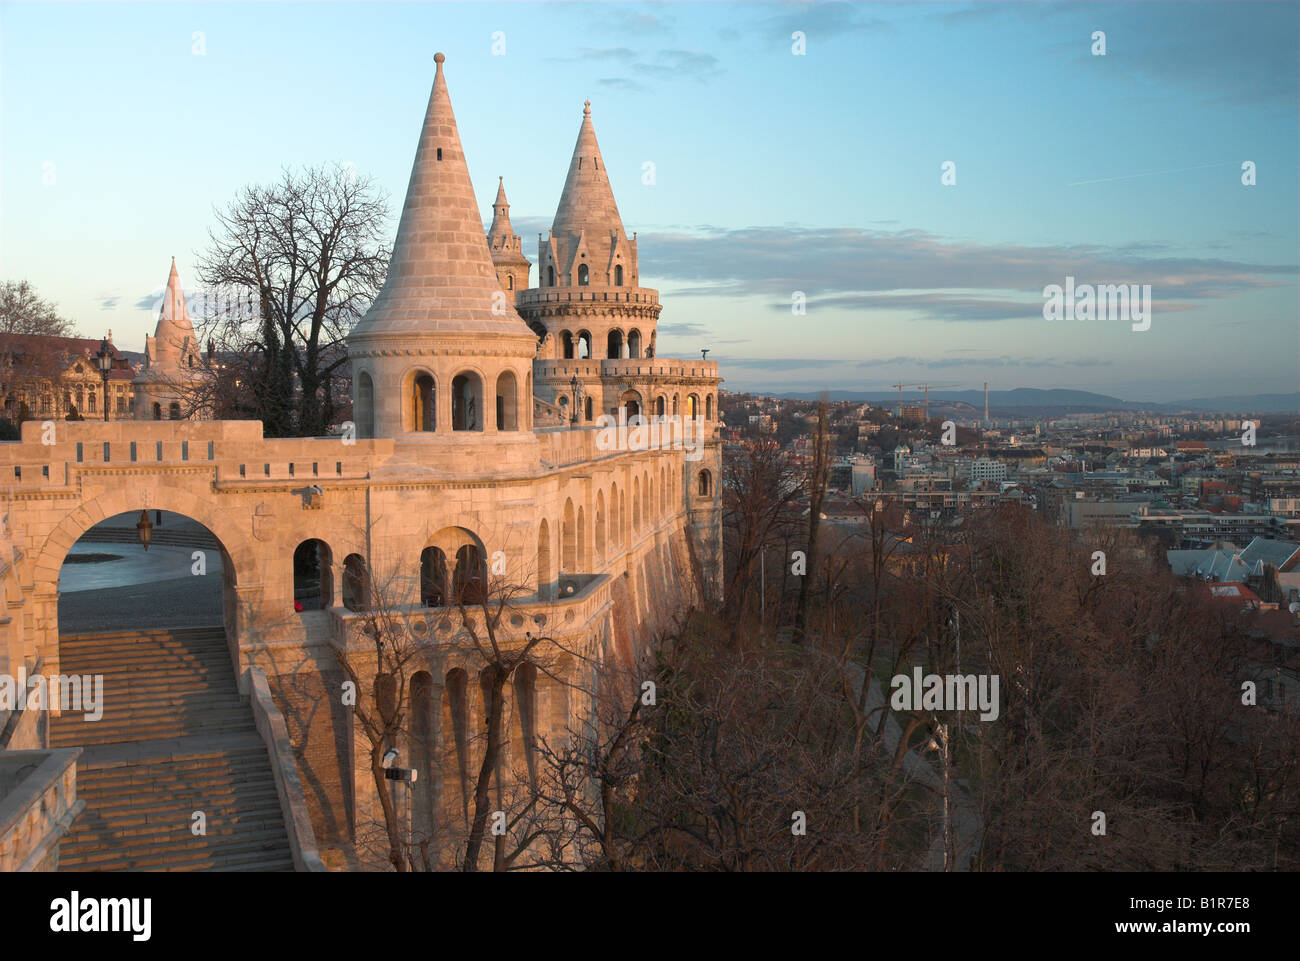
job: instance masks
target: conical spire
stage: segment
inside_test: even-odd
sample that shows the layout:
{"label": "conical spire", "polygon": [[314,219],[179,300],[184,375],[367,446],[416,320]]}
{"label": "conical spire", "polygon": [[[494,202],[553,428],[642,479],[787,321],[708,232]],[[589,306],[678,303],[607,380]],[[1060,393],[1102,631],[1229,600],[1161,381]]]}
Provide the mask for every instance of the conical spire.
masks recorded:
{"label": "conical spire", "polygon": [[614,198],[605,164],[598,145],[591,119],[590,100],[584,103],[583,118],[566,179],[553,224],[552,234],[577,236],[585,231],[589,239],[608,240],[612,234],[623,240],[626,236]]}
{"label": "conical spire", "polygon": [[503,306],[496,274],[485,243],[482,225],[443,72],[444,54],[434,55],[437,66],[384,287],[363,319],[353,329],[350,340],[396,335],[471,333],[534,336],[508,303]]}
{"label": "conical spire", "polygon": [[503,177],[499,177],[499,186],[493,209],[493,219],[488,234],[491,246],[495,248],[501,245],[501,240],[509,240],[515,236],[508,214],[509,206],[504,189]]}
{"label": "conical spire", "polygon": [[162,305],[154,337],[155,347],[159,360],[179,362],[186,346],[194,341],[194,329],[188,314],[183,288],[173,255],[169,276],[162,300]]}

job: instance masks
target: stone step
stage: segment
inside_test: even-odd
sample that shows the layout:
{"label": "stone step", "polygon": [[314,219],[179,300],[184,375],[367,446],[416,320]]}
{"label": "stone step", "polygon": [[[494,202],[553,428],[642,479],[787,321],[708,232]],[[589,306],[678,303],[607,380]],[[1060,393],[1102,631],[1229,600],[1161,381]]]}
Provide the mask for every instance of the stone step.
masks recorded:
{"label": "stone step", "polygon": [[273,857],[271,852],[259,852],[252,855],[236,855],[224,858],[205,856],[189,859],[176,858],[166,864],[147,866],[136,866],[126,862],[91,867],[69,866],[60,865],[60,870],[104,872],[177,872],[200,871],[233,872],[289,872],[294,870],[291,855],[283,854]]}
{"label": "stone step", "polygon": [[[227,823],[225,818],[241,815],[251,818],[273,818],[280,810],[278,795],[272,786],[268,789],[246,792],[237,798],[229,796],[212,803],[181,803],[166,809],[142,805],[121,804],[115,807],[89,805],[80,817],[88,817],[87,826],[92,830],[125,830],[135,828],[147,829],[155,833],[188,832],[193,823],[192,815],[195,810],[203,810],[210,828]],[[74,838],[78,835],[75,829],[67,837]]]}
{"label": "stone step", "polygon": [[[288,838],[270,760],[256,728],[249,700],[239,694],[223,629],[203,629],[82,635],[60,638],[60,669],[63,673],[102,674],[105,680],[103,714],[98,721],[88,723],[80,713],[53,719],[49,741],[56,746],[82,746],[85,750],[78,764],[78,795],[87,805],[61,844],[60,868],[91,871],[292,870]],[[205,812],[208,832],[201,838],[190,833],[194,810]]]}
{"label": "stone step", "polygon": [[[69,850],[69,845],[78,848],[89,845],[102,847],[111,843],[126,843],[138,838],[161,837],[159,824],[144,823],[129,825],[122,825],[116,822],[99,824],[92,820],[81,823],[86,816],[84,812],[77,822],[77,829],[61,842],[61,850]],[[274,808],[252,809],[232,815],[226,815],[219,824],[209,819],[207,826],[207,837],[224,837],[253,830],[272,829],[283,829],[283,818],[278,805]]]}
{"label": "stone step", "polygon": [[223,840],[215,844],[208,844],[206,838],[189,836],[189,842],[182,840],[152,844],[128,845],[84,853],[72,853],[65,859],[60,853],[60,866],[85,870],[90,867],[126,862],[129,867],[150,868],[172,861],[204,857],[213,859],[237,856],[246,857],[266,853],[277,856],[285,846],[283,826],[279,831],[270,831],[240,839]]}
{"label": "stone step", "polygon": [[[80,734],[52,736],[49,743],[56,747],[82,747],[105,746],[120,743],[168,738],[182,738],[195,732],[193,726],[179,725],[159,725],[144,729],[129,727],[107,729],[101,728],[94,732]],[[219,725],[204,725],[205,732],[211,734],[244,734],[253,729],[250,721]]]}
{"label": "stone step", "polygon": [[218,784],[231,787],[248,784],[274,783],[273,776],[269,776],[264,766],[248,762],[237,766],[233,765],[219,768],[198,769],[179,774],[168,771],[151,776],[142,776],[88,779],[84,783],[78,778],[78,797],[86,799],[98,798],[122,792],[158,791],[162,790],[189,791],[205,788]]}

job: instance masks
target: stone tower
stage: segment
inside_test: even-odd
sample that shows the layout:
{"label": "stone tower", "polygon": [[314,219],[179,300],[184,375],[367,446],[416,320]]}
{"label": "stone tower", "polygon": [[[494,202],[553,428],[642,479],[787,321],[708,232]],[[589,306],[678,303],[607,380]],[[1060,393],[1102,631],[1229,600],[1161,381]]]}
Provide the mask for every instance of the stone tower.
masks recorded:
{"label": "stone tower", "polygon": [[[504,447],[521,447],[531,435],[532,362],[537,337],[521,319],[501,285],[487,246],[443,71],[444,55],[438,52],[434,82],[425,115],[385,284],[371,307],[347,338],[353,373],[354,414],[359,437],[394,437],[409,441],[461,443],[490,441]],[[489,455],[500,466],[520,460],[502,451]]]}
{"label": "stone tower", "polygon": [[557,359],[637,358],[653,356],[659,305],[657,291],[640,287],[636,237],[628,238],[614,198],[608,174],[594,131],[589,100],[584,106],[581,125],[551,231],[539,237],[538,285],[516,299],[521,314],[539,333],[547,336],[540,356]]}
{"label": "stone tower", "polygon": [[513,298],[515,291],[528,289],[531,263],[523,253],[521,237],[515,234],[509,218],[509,206],[504,189],[503,178],[499,178],[499,187],[493,207],[493,218],[488,234],[489,248],[500,286]]}
{"label": "stone tower", "polygon": [[202,403],[195,390],[206,374],[193,325],[189,316],[178,271],[173,257],[155,334],[145,338],[145,361],[133,384],[135,395],[134,410],[136,420],[193,419]]}

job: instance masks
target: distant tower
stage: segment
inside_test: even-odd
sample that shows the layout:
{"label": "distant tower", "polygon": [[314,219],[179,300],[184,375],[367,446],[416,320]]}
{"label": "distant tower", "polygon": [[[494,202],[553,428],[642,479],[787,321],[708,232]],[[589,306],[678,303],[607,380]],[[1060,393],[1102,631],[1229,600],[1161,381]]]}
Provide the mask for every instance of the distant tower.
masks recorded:
{"label": "distant tower", "polygon": [[513,303],[517,292],[529,288],[531,263],[523,253],[521,236],[515,235],[508,215],[509,207],[504,189],[503,178],[499,177],[499,186],[493,209],[493,218],[488,234],[489,249],[499,282]]}
{"label": "distant tower", "polygon": [[201,404],[194,390],[207,375],[202,363],[199,345],[188,312],[179,275],[173,258],[155,333],[145,337],[145,360],[133,383],[135,396],[134,415],[136,420],[179,419],[196,417],[195,408]]}
{"label": "distant tower", "polygon": [[657,319],[661,310],[657,291],[639,287],[637,241],[625,232],[591,120],[590,102],[586,102],[576,144],[550,233],[539,237],[538,284],[518,299],[520,312],[536,331],[552,335],[543,355],[556,359],[575,359],[585,350],[592,359],[646,358],[655,344]]}
{"label": "distant tower", "polygon": [[984,421],[987,426],[989,420],[989,406],[988,383],[987,380],[984,384]]}

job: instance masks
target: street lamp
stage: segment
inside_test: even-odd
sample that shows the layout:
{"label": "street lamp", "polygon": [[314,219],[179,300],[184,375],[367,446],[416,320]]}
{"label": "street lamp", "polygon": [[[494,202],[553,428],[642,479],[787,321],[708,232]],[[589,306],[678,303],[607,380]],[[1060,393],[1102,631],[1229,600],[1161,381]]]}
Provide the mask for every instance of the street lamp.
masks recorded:
{"label": "street lamp", "polygon": [[109,421],[109,409],[108,380],[113,358],[113,350],[106,337],[101,342],[100,348],[96,355],[98,359],[103,386],[103,412],[105,421]]}
{"label": "street lamp", "polygon": [[149,521],[148,516],[147,509],[141,511],[140,517],[136,525],[138,531],[139,539],[146,553],[150,543],[153,524]]}
{"label": "street lamp", "polygon": [[570,383],[571,395],[571,424],[576,424],[578,420],[579,395],[580,385],[575,374],[571,379]]}

